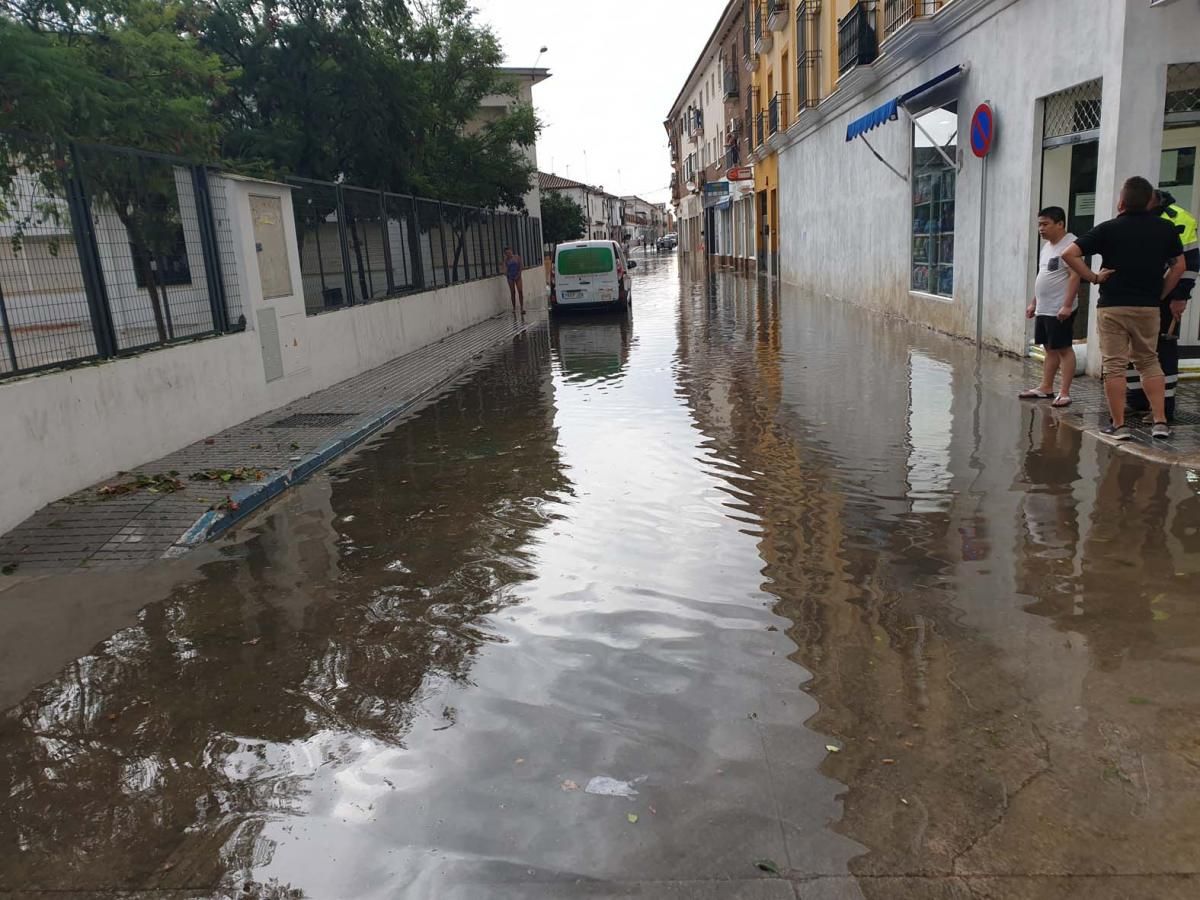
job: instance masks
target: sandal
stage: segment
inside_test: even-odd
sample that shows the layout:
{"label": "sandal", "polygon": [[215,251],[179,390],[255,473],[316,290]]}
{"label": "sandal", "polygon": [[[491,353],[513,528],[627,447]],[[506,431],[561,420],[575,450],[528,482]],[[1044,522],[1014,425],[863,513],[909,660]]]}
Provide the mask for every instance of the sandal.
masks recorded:
{"label": "sandal", "polygon": [[1054,395],[1051,393],[1045,392],[1035,389],[1029,389],[1022,392],[1018,395],[1019,399],[1030,400],[1040,400],[1051,399]]}
{"label": "sandal", "polygon": [[1068,395],[1058,395],[1051,405],[1055,408],[1064,408],[1069,407],[1072,403],[1072,398]]}

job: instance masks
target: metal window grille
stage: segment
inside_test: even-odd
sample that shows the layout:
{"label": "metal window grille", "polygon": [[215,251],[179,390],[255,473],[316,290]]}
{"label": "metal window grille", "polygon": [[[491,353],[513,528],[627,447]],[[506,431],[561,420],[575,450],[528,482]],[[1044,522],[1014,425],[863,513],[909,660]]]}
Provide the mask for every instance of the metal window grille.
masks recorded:
{"label": "metal window grille", "polygon": [[756,116],[756,146],[761,146],[765,140],[765,124],[766,115],[763,111],[759,111]]}
{"label": "metal window grille", "polygon": [[884,0],[884,35],[889,36],[913,19],[916,13],[916,0]]}
{"label": "metal window grille", "polygon": [[768,121],[769,133],[773,135],[787,128],[787,114],[786,110],[788,94],[776,93],[770,100],[768,112]]}
{"label": "metal window grille", "polygon": [[877,44],[875,30],[873,23],[875,4],[872,0],[860,0],[838,24],[839,50],[839,75],[843,74],[854,67],[873,63],[877,56]]}
{"label": "metal window grille", "polygon": [[754,5],[754,34],[755,42],[761,41],[763,36],[763,3],[759,0]]}
{"label": "metal window grille", "polygon": [[820,0],[801,0],[797,5],[797,106],[798,110],[814,107],[820,102],[819,65],[821,59],[819,34],[817,24],[820,12]]}
{"label": "metal window grille", "polygon": [[1168,67],[1166,103],[1165,112],[1169,121],[1197,121],[1200,117],[1200,62],[1173,64]]}
{"label": "metal window grille", "polygon": [[1050,140],[1099,130],[1101,122],[1102,81],[1096,80],[1081,84],[1049,96],[1045,99],[1044,138]]}

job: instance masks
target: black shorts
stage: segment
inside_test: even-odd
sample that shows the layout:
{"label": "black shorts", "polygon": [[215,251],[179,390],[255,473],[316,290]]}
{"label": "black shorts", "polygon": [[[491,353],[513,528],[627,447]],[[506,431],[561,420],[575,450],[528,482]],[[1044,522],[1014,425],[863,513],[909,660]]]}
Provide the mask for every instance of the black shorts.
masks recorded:
{"label": "black shorts", "polygon": [[1035,325],[1035,343],[1042,346],[1048,350],[1064,350],[1072,348],[1074,327],[1077,311],[1065,320],[1060,320],[1057,316],[1037,315]]}

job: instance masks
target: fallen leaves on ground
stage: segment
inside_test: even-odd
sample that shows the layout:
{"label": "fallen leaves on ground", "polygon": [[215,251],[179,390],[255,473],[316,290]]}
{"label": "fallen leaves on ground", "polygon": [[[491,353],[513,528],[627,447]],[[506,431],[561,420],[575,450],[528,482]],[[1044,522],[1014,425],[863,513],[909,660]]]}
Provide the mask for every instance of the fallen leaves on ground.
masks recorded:
{"label": "fallen leaves on ground", "polygon": [[579,785],[572,780],[568,779],[561,782],[560,788],[562,791],[567,792],[575,791],[579,790]]}
{"label": "fallen leaves on ground", "polygon": [[776,875],[780,875],[780,870],[775,862],[770,859],[760,859],[755,861],[754,865],[761,871]]}
{"label": "fallen leaves on ground", "polygon": [[639,818],[638,814],[634,813],[629,813],[626,817],[630,824],[635,824],[638,822]]}
{"label": "fallen leaves on ground", "polygon": [[237,481],[241,482],[250,481],[261,481],[267,473],[261,469],[244,466],[240,466],[232,469],[213,469],[196,472],[188,477],[193,481],[206,481],[226,483]]}
{"label": "fallen leaves on ground", "polygon": [[151,493],[162,494],[172,493],[184,490],[187,486],[175,476],[180,473],[173,471],[165,474],[155,475],[139,475],[130,481],[109,483],[97,489],[97,494],[102,497],[120,496],[136,492],[140,490],[145,490]]}

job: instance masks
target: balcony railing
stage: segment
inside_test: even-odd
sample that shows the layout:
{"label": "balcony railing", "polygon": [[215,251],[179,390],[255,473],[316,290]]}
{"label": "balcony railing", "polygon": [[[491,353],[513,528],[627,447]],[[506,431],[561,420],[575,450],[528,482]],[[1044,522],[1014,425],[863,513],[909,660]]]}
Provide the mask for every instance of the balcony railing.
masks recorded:
{"label": "balcony railing", "polygon": [[724,95],[725,99],[734,99],[740,96],[739,80],[736,68],[725,68],[724,75]]}
{"label": "balcony railing", "polygon": [[767,26],[770,30],[777,31],[781,30],[788,24],[788,4],[787,0],[766,0],[769,8],[769,14]]}
{"label": "balcony railing", "polygon": [[734,143],[727,147],[725,157],[725,169],[727,170],[736,167],[740,165],[740,151],[738,143]]}
{"label": "balcony railing", "polygon": [[756,116],[755,132],[756,136],[756,141],[755,146],[758,147],[764,143],[766,135],[765,136],[766,115],[763,111],[759,111]]}
{"label": "balcony railing", "polygon": [[754,39],[756,43],[761,41],[763,37],[763,5],[761,0],[757,0],[754,4],[753,26],[754,32]]}
{"label": "balcony railing", "polygon": [[914,18],[916,14],[916,0],[884,0],[884,37],[890,36]]}
{"label": "balcony railing", "polygon": [[776,93],[769,102],[768,113],[768,125],[770,136],[788,128],[787,115],[787,106],[788,94]]}
{"label": "balcony railing", "polygon": [[875,0],[860,0],[845,17],[838,21],[839,57],[839,76],[860,65],[866,65],[874,62],[878,55],[875,29],[872,21],[876,4]]}

